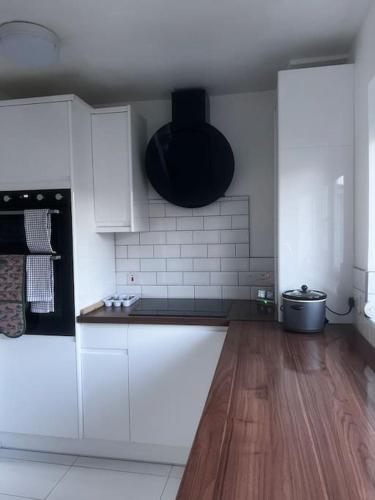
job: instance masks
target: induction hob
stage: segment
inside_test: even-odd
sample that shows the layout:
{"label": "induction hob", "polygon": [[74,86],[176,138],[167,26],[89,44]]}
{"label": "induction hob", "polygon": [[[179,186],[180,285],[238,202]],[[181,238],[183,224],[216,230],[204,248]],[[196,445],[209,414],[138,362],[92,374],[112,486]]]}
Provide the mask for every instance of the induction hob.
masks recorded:
{"label": "induction hob", "polygon": [[174,316],[197,317],[227,317],[231,304],[231,300],[207,299],[147,299],[147,302],[140,299],[129,314],[131,316]]}

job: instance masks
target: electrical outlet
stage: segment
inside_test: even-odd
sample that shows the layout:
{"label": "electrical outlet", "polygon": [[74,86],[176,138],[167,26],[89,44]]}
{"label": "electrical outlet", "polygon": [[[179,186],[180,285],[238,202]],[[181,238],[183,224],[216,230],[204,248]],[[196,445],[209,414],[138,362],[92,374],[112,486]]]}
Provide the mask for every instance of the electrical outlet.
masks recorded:
{"label": "electrical outlet", "polygon": [[129,273],[128,276],[128,280],[127,280],[129,285],[131,285],[136,284],[136,280],[135,275],[134,273]]}
{"label": "electrical outlet", "polygon": [[251,287],[251,300],[273,300],[274,298],[274,292],[273,287],[261,286],[253,286],[255,287]]}

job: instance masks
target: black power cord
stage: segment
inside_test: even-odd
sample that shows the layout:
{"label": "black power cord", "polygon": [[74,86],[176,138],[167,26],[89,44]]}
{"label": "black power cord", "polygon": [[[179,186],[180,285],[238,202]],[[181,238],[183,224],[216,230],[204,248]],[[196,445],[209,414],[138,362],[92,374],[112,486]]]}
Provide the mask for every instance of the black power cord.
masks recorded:
{"label": "black power cord", "polygon": [[340,313],[335,311],[331,309],[326,305],[326,309],[332,313],[339,316],[345,316],[351,313],[355,305],[355,302],[353,297],[350,297],[348,300],[348,304],[349,308],[347,312],[343,313]]}

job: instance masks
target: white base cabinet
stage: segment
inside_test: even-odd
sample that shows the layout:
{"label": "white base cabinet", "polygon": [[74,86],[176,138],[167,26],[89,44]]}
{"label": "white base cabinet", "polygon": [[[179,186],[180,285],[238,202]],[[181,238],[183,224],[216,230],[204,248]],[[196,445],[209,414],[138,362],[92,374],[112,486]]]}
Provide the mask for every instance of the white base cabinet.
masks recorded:
{"label": "white base cabinet", "polygon": [[78,439],[77,376],[76,367],[76,351],[74,338],[70,337],[36,336],[23,336],[17,339],[10,339],[0,335],[0,432],[15,433]]}
{"label": "white base cabinet", "polygon": [[128,360],[127,351],[94,351],[82,351],[81,361],[82,365],[82,390],[84,419],[83,424],[83,435],[85,439],[100,439],[112,441],[129,441],[129,408],[128,385]]}
{"label": "white base cabinet", "polygon": [[226,328],[217,327],[162,325],[81,325],[80,333],[83,416],[83,439],[122,441],[143,445],[182,448],[189,448],[192,444],[218,361],[226,333]]}
{"label": "white base cabinet", "polygon": [[36,450],[138,460],[148,460],[169,463],[185,463],[201,416],[226,334],[226,328],[218,327],[158,325],[86,325],[78,325],[76,338],[22,336],[19,340],[0,337],[0,440],[3,446]]}
{"label": "white base cabinet", "polygon": [[181,447],[191,447],[195,435],[225,338],[226,329],[218,327],[147,325],[129,325],[129,336],[130,416],[130,433],[132,442]]}

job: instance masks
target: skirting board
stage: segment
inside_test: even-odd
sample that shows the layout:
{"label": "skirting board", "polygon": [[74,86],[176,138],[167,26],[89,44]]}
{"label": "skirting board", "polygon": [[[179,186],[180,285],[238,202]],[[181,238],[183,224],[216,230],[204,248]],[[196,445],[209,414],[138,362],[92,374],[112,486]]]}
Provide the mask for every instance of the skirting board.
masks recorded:
{"label": "skirting board", "polygon": [[190,449],[186,448],[173,447],[154,445],[145,445],[141,444],[88,440],[79,440],[28,435],[8,433],[0,433],[0,447],[32,451],[98,457],[105,458],[154,462],[179,465],[185,465]]}

